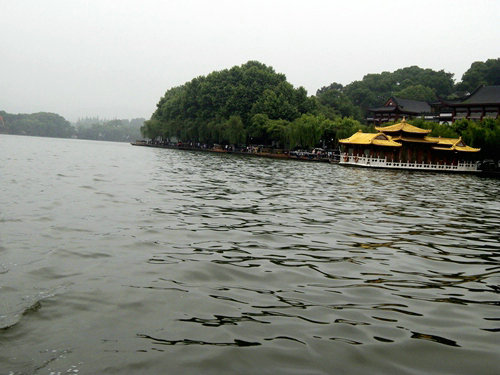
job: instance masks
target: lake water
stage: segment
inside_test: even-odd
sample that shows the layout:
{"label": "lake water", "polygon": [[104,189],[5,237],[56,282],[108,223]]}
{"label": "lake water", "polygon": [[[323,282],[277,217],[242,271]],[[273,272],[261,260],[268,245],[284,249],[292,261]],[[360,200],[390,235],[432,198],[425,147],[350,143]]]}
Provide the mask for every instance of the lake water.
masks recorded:
{"label": "lake water", "polygon": [[476,176],[346,168],[336,165],[274,160],[229,155],[135,147],[127,144],[0,135],[0,374],[355,374],[500,374],[500,181]]}

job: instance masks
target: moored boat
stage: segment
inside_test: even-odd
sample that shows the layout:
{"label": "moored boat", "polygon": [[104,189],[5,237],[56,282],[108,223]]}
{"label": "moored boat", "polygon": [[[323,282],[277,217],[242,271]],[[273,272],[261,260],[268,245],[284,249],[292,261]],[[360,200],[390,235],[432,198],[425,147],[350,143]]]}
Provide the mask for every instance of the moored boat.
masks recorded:
{"label": "moored boat", "polygon": [[404,119],[400,123],[383,127],[376,127],[377,133],[364,133],[359,131],[348,138],[339,141],[343,149],[339,165],[378,168],[401,169],[432,171],[461,172],[480,172],[479,163],[475,158],[480,149],[467,146],[461,138],[446,138],[429,136],[431,130],[419,128],[408,123]]}

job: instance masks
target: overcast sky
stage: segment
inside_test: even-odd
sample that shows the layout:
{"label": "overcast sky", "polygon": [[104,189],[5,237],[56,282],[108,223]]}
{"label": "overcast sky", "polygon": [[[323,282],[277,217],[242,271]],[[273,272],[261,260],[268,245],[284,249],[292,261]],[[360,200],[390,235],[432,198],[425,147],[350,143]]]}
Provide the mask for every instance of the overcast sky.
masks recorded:
{"label": "overcast sky", "polygon": [[158,101],[167,89],[183,84],[195,77],[245,63],[249,60],[257,60],[286,75],[289,82],[296,86],[304,86],[311,96],[318,89],[333,82],[345,84],[361,79],[366,73],[379,73],[413,65],[454,73],[457,81],[473,62],[500,57],[500,0],[452,0],[389,1],[253,0],[242,1],[205,0],[0,0],[0,109],[10,113],[56,112],[72,122],[82,117],[98,116],[104,119],[150,117]]}

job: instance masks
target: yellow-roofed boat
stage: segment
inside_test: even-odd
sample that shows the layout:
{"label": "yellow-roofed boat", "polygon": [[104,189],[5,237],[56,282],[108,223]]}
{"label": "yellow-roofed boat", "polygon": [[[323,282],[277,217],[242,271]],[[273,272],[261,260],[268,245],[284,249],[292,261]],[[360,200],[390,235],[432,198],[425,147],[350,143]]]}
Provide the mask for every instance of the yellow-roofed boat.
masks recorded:
{"label": "yellow-roofed boat", "polygon": [[408,123],[403,119],[400,123],[383,127],[376,127],[377,133],[364,133],[359,131],[348,138],[339,140],[342,150],[340,164],[350,166],[418,170],[460,172],[479,172],[479,163],[474,157],[480,149],[467,146],[461,138],[445,138],[428,136],[431,130],[419,128]]}

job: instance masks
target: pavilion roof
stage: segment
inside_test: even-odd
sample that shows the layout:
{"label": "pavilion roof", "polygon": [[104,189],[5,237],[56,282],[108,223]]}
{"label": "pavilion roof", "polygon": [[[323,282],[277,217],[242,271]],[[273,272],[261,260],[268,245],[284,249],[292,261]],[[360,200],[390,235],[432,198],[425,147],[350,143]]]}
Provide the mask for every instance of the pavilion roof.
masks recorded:
{"label": "pavilion roof", "polygon": [[408,99],[396,98],[394,98],[397,103],[401,109],[408,112],[419,113],[429,113],[431,112],[431,108],[428,102]]}
{"label": "pavilion roof", "polygon": [[449,100],[439,99],[444,104],[453,107],[461,106],[488,105],[500,105],[500,85],[486,86],[480,86],[467,96],[458,100]]}
{"label": "pavilion roof", "polygon": [[393,112],[397,109],[401,112],[411,114],[422,114],[431,112],[431,107],[428,102],[422,101],[414,100],[395,97],[390,97],[387,101],[385,105],[380,107],[371,108],[367,109],[372,112]]}
{"label": "pavilion roof", "polygon": [[403,146],[400,143],[393,141],[391,137],[386,135],[382,133],[364,133],[360,130],[348,138],[339,140],[340,143],[347,144],[371,145],[382,146],[395,147],[399,147]]}
{"label": "pavilion roof", "polygon": [[395,106],[383,106],[381,107],[369,108],[368,110],[372,112],[387,112],[387,113],[396,111],[397,107]]}
{"label": "pavilion roof", "polygon": [[431,140],[439,144],[440,145],[447,145],[452,146],[454,145],[458,143],[456,142],[462,141],[461,138],[452,138],[434,137],[429,137],[429,136],[424,138]]}
{"label": "pavilion roof", "polygon": [[433,149],[438,150],[453,151],[470,152],[479,152],[480,150],[480,148],[473,148],[469,146],[462,146],[444,147],[440,147],[437,146],[433,147]]}
{"label": "pavilion roof", "polygon": [[401,141],[417,143],[433,143],[437,144],[439,142],[438,141],[426,136],[422,137],[415,137],[400,135],[391,138],[392,140],[397,141]]}
{"label": "pavilion roof", "polygon": [[404,118],[401,122],[396,124],[382,127],[375,127],[375,129],[379,131],[384,133],[389,132],[389,133],[398,132],[402,131],[407,133],[422,134],[427,134],[431,132],[433,130],[419,128],[408,123],[407,123]]}
{"label": "pavilion roof", "polygon": [[[455,151],[466,152],[477,152],[481,149],[467,146],[461,137],[456,138],[433,137],[426,135],[432,130],[422,129],[409,124],[404,119],[401,123],[384,127],[375,127],[380,133],[364,133],[360,130],[348,138],[339,140],[340,143],[345,144],[370,145],[394,147],[402,147],[402,142],[421,143],[431,144],[433,150]],[[403,131],[395,136],[391,136],[385,133],[386,129],[389,133]],[[417,134],[423,134],[424,136],[417,136]],[[404,134],[404,132],[409,133],[411,134]]]}
{"label": "pavilion roof", "polygon": [[432,148],[438,150],[456,151],[467,152],[476,152],[480,151],[480,148],[475,148],[467,146],[460,136],[457,140],[457,138],[453,138],[431,137],[425,137],[429,139],[433,139],[438,141],[437,145]]}

